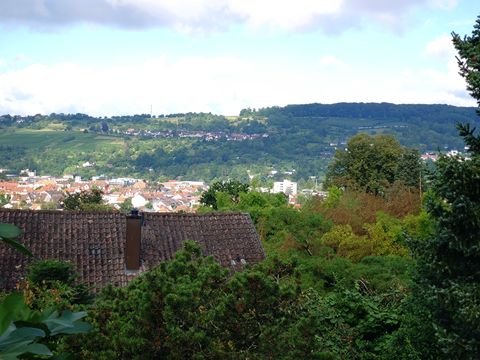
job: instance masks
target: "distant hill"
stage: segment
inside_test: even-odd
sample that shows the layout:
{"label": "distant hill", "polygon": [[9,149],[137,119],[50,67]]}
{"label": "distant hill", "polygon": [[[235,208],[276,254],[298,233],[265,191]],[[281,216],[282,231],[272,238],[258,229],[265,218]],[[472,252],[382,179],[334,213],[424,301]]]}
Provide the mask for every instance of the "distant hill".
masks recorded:
{"label": "distant hill", "polygon": [[97,118],[83,114],[59,114],[24,116],[4,115],[0,117],[0,167],[16,171],[27,168],[54,175],[73,173],[87,176],[103,174],[111,176],[135,176],[155,179],[182,178],[210,180],[228,177],[248,181],[248,174],[257,175],[265,181],[269,171],[277,171],[277,179],[285,176],[306,181],[312,176],[321,177],[335,149],[343,147],[348,138],[359,132],[394,134],[404,145],[424,151],[464,149],[455,127],[456,122],[468,122],[478,127],[480,120],[474,107],[458,107],[446,105],[398,105],[387,103],[339,103],[294,105],[256,109],[243,109],[237,117],[227,117],[206,113],[182,113],[150,117],[146,114]]}

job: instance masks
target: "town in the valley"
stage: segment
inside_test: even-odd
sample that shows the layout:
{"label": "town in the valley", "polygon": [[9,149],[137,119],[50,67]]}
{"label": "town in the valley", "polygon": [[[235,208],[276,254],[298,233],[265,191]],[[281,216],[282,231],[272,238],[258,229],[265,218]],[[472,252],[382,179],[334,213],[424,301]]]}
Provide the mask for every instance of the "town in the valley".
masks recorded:
{"label": "town in the valley", "polygon": [[[208,189],[208,185],[202,181],[185,181],[171,180],[164,182],[153,182],[129,177],[121,178],[108,178],[104,176],[95,176],[88,180],[72,175],[65,175],[61,177],[45,176],[39,176],[33,171],[26,169],[21,171],[19,176],[10,178],[5,176],[0,182],[0,207],[8,209],[55,210],[61,210],[63,206],[63,199],[69,194],[98,189],[103,193],[103,201],[114,209],[121,210],[127,210],[133,208],[146,212],[194,212],[200,204],[201,193]],[[284,193],[289,199],[289,203],[296,204],[298,191],[297,183],[289,180],[274,182],[272,189],[264,188],[258,189],[265,192]]]}

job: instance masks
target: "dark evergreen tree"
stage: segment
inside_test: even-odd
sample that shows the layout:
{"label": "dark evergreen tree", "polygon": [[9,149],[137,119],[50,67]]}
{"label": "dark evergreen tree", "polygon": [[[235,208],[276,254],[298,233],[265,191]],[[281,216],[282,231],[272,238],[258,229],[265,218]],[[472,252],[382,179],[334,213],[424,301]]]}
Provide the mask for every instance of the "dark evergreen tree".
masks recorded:
{"label": "dark evergreen tree", "polygon": [[[417,243],[415,249],[418,259],[417,289],[415,297],[419,307],[424,309],[424,321],[431,324],[430,334],[432,346],[426,350],[428,356],[459,359],[475,359],[480,352],[480,152],[472,151],[469,158],[444,156],[437,162],[437,169],[432,180],[431,193],[426,202],[427,210],[436,222],[436,232],[428,241]],[[473,131],[467,126],[459,125],[460,132],[471,149],[480,146],[480,138],[473,135]]]}
{"label": "dark evergreen tree", "polygon": [[454,32],[452,33],[453,43],[458,53],[457,60],[461,74],[465,79],[467,83],[467,89],[470,93],[472,97],[476,99],[479,106],[480,106],[480,16],[478,16],[471,36],[466,36],[462,37]]}
{"label": "dark evergreen tree", "polygon": [[[414,292],[415,311],[420,320],[417,324],[417,330],[423,327],[423,331],[412,332],[411,338],[417,345],[417,350],[422,358],[466,359],[477,359],[480,352],[480,138],[469,125],[458,124],[457,127],[469,150],[469,156],[441,157],[437,163],[435,172],[432,179],[431,190],[426,202],[427,209],[434,220],[436,227],[434,235],[425,242],[417,242],[413,248],[418,258],[418,272],[416,276],[417,285]],[[461,74],[466,80],[468,90],[480,105],[480,16],[475,24],[472,36],[461,37],[453,32],[453,42],[459,54],[457,58]],[[423,340],[414,339],[419,335]]]}

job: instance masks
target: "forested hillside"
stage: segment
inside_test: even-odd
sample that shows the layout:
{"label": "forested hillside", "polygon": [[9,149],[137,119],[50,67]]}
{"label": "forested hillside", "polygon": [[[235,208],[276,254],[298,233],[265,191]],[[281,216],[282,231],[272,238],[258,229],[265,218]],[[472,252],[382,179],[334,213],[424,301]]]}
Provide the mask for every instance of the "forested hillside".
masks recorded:
{"label": "forested hillside", "polygon": [[397,105],[386,103],[342,103],[329,105],[321,104],[294,105],[256,109],[243,109],[238,116],[229,117],[204,113],[192,113],[151,116],[146,114],[129,116],[94,117],[83,114],[58,114],[27,116],[4,115],[0,117],[0,167],[15,171],[26,168],[37,170],[41,174],[61,175],[66,173],[87,176],[103,174],[113,176],[135,176],[154,179],[185,178],[209,181],[229,177],[244,181],[248,180],[247,170],[262,179],[274,169],[281,178],[286,171],[294,180],[307,181],[311,176],[322,177],[326,171],[326,166],[337,148],[344,148],[348,138],[360,132],[371,134],[387,133],[395,135],[402,145],[415,148],[421,152],[456,149],[463,150],[463,144],[456,134],[455,123],[460,122],[478,123],[474,108],[466,108],[443,105]]}

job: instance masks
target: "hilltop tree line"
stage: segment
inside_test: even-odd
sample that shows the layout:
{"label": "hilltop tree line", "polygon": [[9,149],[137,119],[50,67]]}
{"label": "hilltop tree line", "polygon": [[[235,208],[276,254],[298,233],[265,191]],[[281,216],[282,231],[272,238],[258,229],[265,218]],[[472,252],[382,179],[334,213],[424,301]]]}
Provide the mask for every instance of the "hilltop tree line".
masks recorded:
{"label": "hilltop tree line", "polygon": [[[226,180],[230,177],[243,182],[248,181],[247,170],[257,173],[262,182],[267,182],[266,176],[272,169],[280,173],[297,169],[290,178],[305,184],[312,175],[322,179],[327,172],[329,162],[336,150],[345,148],[348,139],[360,132],[371,136],[385,134],[394,135],[402,146],[414,147],[421,152],[454,149],[461,150],[464,146],[455,133],[454,122],[477,122],[474,108],[463,108],[441,105],[345,104],[327,105],[318,104],[300,105],[255,110],[243,109],[239,117],[228,117],[207,113],[174,114],[152,117],[148,113],[129,116],[95,117],[83,114],[58,114],[27,116],[4,115],[0,117],[2,167],[17,171],[27,168],[37,170],[38,174],[51,175],[76,174],[86,177],[101,174],[109,176],[122,176],[127,173],[140,178],[155,180],[162,179],[195,179],[207,181]],[[182,131],[219,132],[229,133],[260,134],[258,138],[247,138],[242,141],[229,141],[225,137],[215,138],[195,137],[187,138],[178,136]],[[81,165],[86,161],[95,162],[95,168],[85,168]],[[163,137],[146,136],[149,131],[167,134]]]}

